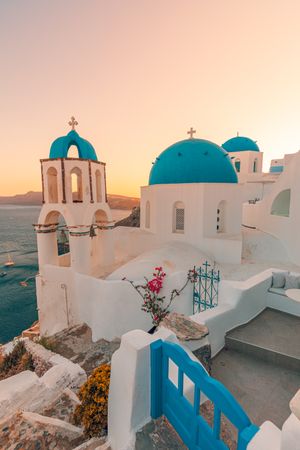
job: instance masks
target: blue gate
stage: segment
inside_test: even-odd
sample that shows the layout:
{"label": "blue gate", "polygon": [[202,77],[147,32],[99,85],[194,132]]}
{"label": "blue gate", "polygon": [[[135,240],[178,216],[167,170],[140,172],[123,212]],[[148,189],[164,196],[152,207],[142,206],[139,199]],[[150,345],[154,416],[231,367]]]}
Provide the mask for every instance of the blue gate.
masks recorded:
{"label": "blue gate", "polygon": [[[184,349],[177,344],[158,340],[151,344],[151,415],[154,420],[164,414],[178,433],[187,447],[191,450],[224,450],[229,449],[220,438],[221,424],[221,414],[227,417],[237,430],[238,435],[237,450],[245,450],[248,444],[259,428],[252,424],[245,412],[232,395],[221,383],[210,376],[201,364],[190,359]],[[214,416],[212,428],[200,414],[200,400],[203,393],[214,404]],[[194,383],[193,405],[184,395],[184,374]],[[169,364],[171,360],[178,368],[178,375],[177,386],[169,379]]]}
{"label": "blue gate", "polygon": [[217,306],[218,302],[218,289],[220,278],[220,271],[215,269],[211,267],[207,260],[202,267],[197,268],[193,267],[196,275],[195,281],[193,287],[193,314],[195,314]]}

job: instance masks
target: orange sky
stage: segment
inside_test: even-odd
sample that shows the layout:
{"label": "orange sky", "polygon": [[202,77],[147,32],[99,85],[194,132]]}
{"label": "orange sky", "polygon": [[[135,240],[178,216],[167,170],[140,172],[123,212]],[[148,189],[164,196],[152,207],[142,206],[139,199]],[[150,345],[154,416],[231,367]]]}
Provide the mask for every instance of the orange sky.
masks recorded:
{"label": "orange sky", "polygon": [[107,162],[108,192],[129,195],[139,195],[139,186],[147,183],[151,163],[162,150],[176,141],[187,137],[186,132],[192,125],[197,131],[196,137],[202,137],[220,144],[238,132],[256,140],[265,154],[265,170],[271,158],[300,150],[300,0],[61,0],[11,0],[0,2],[0,134],[1,139],[0,196],[40,189],[40,174],[39,159],[47,157],[51,143],[55,138],[68,132],[68,120],[73,114],[79,122],[78,132],[93,144],[100,160]]}

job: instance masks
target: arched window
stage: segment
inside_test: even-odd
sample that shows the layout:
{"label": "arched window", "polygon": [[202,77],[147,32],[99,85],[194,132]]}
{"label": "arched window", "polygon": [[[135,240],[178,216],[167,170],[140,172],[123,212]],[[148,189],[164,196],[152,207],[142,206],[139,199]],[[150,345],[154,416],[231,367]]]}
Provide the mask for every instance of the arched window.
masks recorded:
{"label": "arched window", "polygon": [[51,211],[47,216],[44,223],[46,225],[45,229],[52,231],[41,235],[46,245],[47,251],[44,255],[47,259],[48,264],[56,265],[64,267],[69,267],[71,262],[70,256],[69,232],[66,225],[66,221],[59,211]]}
{"label": "arched window", "polygon": [[75,145],[71,145],[68,150],[67,157],[68,158],[79,158],[79,151],[77,146]]}
{"label": "arched window", "polygon": [[80,169],[78,168],[73,168],[71,172],[71,179],[72,197],[72,201],[75,202],[82,202],[83,200],[82,178],[82,173]]}
{"label": "arched window", "polygon": [[184,204],[181,202],[177,202],[174,204],[173,211],[173,232],[176,233],[182,233],[184,232],[185,222],[185,213]]}
{"label": "arched window", "polygon": [[256,158],[253,163],[253,172],[256,173],[257,171],[257,167],[258,161]]}
{"label": "arched window", "polygon": [[106,212],[102,210],[97,210],[99,211],[96,211],[94,218],[96,224],[100,226],[103,225],[107,225],[108,222],[108,218]]}
{"label": "arched window", "polygon": [[241,163],[240,159],[236,159],[234,163],[235,165],[236,171],[239,172],[240,172],[241,164]]}
{"label": "arched window", "polygon": [[54,167],[50,167],[47,171],[47,175],[48,193],[48,202],[51,203],[58,203],[58,192],[57,175],[57,171]]}
{"label": "arched window", "polygon": [[145,228],[150,228],[150,202],[148,201],[146,202],[145,215]]}
{"label": "arched window", "polygon": [[285,190],[281,191],[276,197],[273,202],[271,208],[271,215],[275,215],[280,216],[289,217],[290,211],[290,202],[291,192],[290,188]]}
{"label": "arched window", "polygon": [[97,170],[95,174],[96,180],[96,193],[97,203],[102,202],[101,182],[101,175],[99,170]]}
{"label": "arched window", "polygon": [[216,227],[217,233],[225,233],[226,229],[225,225],[226,215],[226,203],[224,200],[220,202],[217,209],[217,220]]}

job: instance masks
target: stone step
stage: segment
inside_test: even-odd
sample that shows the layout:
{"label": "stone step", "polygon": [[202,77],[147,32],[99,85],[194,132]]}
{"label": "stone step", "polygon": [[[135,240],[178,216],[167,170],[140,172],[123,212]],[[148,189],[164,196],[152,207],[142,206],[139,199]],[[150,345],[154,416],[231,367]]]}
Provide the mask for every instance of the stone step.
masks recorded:
{"label": "stone step", "polygon": [[[296,356],[285,353],[281,351],[278,351],[249,342],[245,340],[228,335],[225,335],[225,348],[249,355],[255,358],[258,358],[266,362],[272,363],[290,370],[292,370],[300,372],[300,359]],[[296,341],[294,346],[299,345]]]}
{"label": "stone step", "polygon": [[231,349],[282,367],[296,371],[300,371],[300,317],[294,316],[271,308],[267,308],[248,323],[237,327],[226,334],[225,339],[225,344],[228,349]]}
{"label": "stone step", "polygon": [[156,420],[153,420],[145,425],[136,435],[135,448],[134,450],[187,450],[187,448],[182,441],[174,429],[164,417],[162,417]]}

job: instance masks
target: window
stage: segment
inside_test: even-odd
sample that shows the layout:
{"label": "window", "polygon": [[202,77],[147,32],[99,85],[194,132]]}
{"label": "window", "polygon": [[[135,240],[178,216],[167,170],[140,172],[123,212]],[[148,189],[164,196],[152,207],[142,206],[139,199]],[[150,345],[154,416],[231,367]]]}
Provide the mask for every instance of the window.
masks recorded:
{"label": "window", "polygon": [[54,167],[50,167],[47,172],[48,195],[48,202],[51,203],[58,203],[58,194],[57,175],[57,171]]}
{"label": "window", "polygon": [[216,229],[217,233],[225,233],[225,215],[226,207],[226,203],[224,200],[220,202],[217,209],[217,218]]}
{"label": "window", "polygon": [[39,251],[42,253],[43,263],[65,267],[69,267],[71,263],[70,255],[69,232],[64,218],[59,211],[52,211],[47,214],[44,224],[44,229],[53,231],[41,235],[42,237],[39,244]]}
{"label": "window", "polygon": [[68,150],[67,157],[68,158],[79,158],[79,151],[77,146],[75,145],[71,145]]}
{"label": "window", "polygon": [[290,211],[290,202],[291,192],[290,188],[285,190],[281,191],[276,197],[273,202],[271,208],[271,215],[283,216],[284,217],[289,217]]}
{"label": "window", "polygon": [[253,163],[253,172],[256,173],[257,171],[257,167],[258,161],[256,158]]}
{"label": "window", "polygon": [[82,179],[82,173],[80,169],[77,168],[73,168],[71,172],[71,181],[72,197],[72,201],[76,203],[77,202],[82,202],[83,200]]}
{"label": "window", "polygon": [[145,215],[145,228],[150,228],[150,202],[148,201],[146,202]]}
{"label": "window", "polygon": [[173,232],[178,233],[182,233],[184,232],[185,222],[185,213],[184,204],[181,202],[176,202],[174,206],[173,217]]}
{"label": "window", "polygon": [[236,159],[234,165],[235,163],[235,165],[236,170],[239,174],[241,166],[241,162],[240,159]]}
{"label": "window", "polygon": [[106,212],[102,210],[97,210],[94,216],[93,223],[95,223],[99,226],[106,226],[108,223],[108,218]]}
{"label": "window", "polygon": [[99,170],[97,170],[95,174],[96,178],[96,198],[98,203],[101,202],[102,202],[101,187],[101,175]]}

